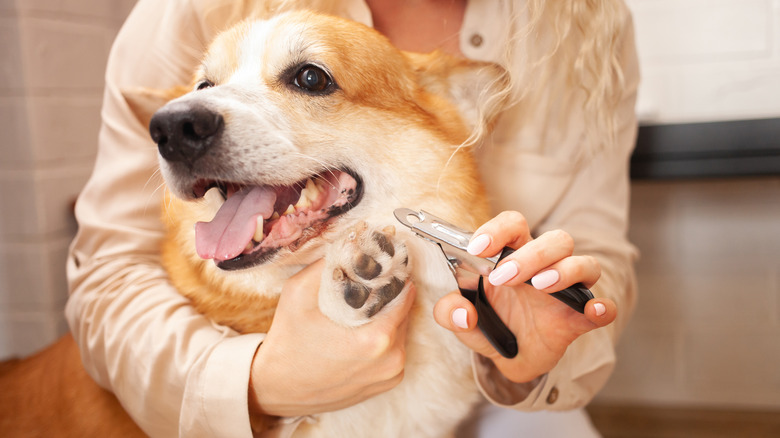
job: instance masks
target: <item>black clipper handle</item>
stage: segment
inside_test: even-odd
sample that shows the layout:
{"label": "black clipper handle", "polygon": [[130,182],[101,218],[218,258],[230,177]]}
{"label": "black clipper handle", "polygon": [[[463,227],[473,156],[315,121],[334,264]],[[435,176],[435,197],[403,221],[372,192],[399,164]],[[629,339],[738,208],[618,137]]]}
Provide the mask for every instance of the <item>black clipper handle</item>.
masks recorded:
{"label": "black clipper handle", "polygon": [[477,313],[477,325],[494,348],[503,356],[508,358],[512,358],[516,356],[518,352],[518,346],[516,338],[514,335],[495,312],[488,300],[484,291],[483,280],[480,276],[477,291],[461,288],[460,289],[461,294],[465,297],[475,306]]}
{"label": "black clipper handle", "polygon": [[581,283],[577,283],[563,290],[549,294],[564,303],[573,309],[580,313],[584,313],[585,305],[589,300],[594,298],[592,292]]}

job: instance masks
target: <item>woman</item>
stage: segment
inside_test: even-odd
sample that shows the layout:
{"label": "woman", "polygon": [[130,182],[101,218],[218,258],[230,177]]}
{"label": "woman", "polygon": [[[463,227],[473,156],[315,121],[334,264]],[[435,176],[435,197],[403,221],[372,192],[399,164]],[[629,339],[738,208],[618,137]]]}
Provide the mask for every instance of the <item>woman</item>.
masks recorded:
{"label": "woman", "polygon": [[[313,7],[374,26],[401,49],[426,52],[436,47],[458,56],[501,63],[513,73],[508,103],[494,130],[477,152],[495,211],[515,210],[523,213],[503,213],[478,230],[469,250],[489,256],[505,245],[519,249],[490,276],[505,309],[513,309],[506,323],[516,333],[525,351],[512,361],[500,358],[476,329],[476,313],[469,303],[453,292],[438,303],[434,317],[473,350],[477,381],[490,402],[520,410],[569,409],[584,405],[606,381],[614,363],[614,343],[631,310],[634,298],[632,247],[625,239],[628,201],[628,160],[636,129],[633,108],[638,79],[630,16],[621,1],[544,1],[508,2],[451,0],[411,2],[346,0],[333,2],[311,1]],[[140,0],[118,36],[108,64],[99,154],[93,175],[76,206],[81,230],[73,244],[68,269],[72,290],[66,313],[89,373],[113,391],[145,433],[156,436],[250,436],[250,415],[266,414],[297,417],[347,406],[391,388],[402,379],[405,317],[402,305],[360,328],[369,340],[384,336],[394,340],[366,357],[367,345],[341,345],[338,363],[306,369],[317,350],[285,349],[293,327],[320,337],[318,344],[330,349],[340,330],[326,319],[300,320],[294,308],[315,305],[321,263],[309,267],[287,282],[274,322],[279,336],[241,335],[211,324],[169,285],[159,261],[158,248],[163,231],[159,219],[160,191],[155,187],[156,153],[145,128],[134,119],[119,90],[139,86],[165,88],[187,82],[205,45],[221,29],[267,6],[266,2],[219,0]],[[579,280],[592,287],[597,299],[590,302],[584,316],[560,310],[555,301],[522,283],[533,277],[536,289],[551,293]],[[288,364],[296,364],[296,375],[313,376],[312,382],[325,382],[328,387],[295,383]]]}

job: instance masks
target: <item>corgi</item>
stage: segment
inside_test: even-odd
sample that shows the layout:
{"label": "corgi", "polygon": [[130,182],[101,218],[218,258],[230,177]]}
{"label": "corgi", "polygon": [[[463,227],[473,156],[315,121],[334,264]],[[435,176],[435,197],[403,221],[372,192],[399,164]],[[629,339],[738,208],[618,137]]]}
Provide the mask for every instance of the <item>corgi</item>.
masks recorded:
{"label": "corgi", "polygon": [[[432,309],[438,299],[458,287],[439,249],[395,226],[394,208],[425,209],[466,229],[474,229],[489,218],[488,204],[471,150],[478,143],[472,134],[492,122],[497,105],[493,98],[506,86],[507,72],[496,65],[459,59],[441,53],[419,54],[400,51],[374,29],[345,19],[307,11],[293,11],[260,20],[243,21],[218,35],[208,48],[190,90],[166,103],[127,97],[140,120],[149,121],[150,135],[158,146],[161,172],[167,187],[163,218],[168,231],[162,249],[162,261],[175,287],[205,316],[240,333],[268,332],[284,281],[307,265],[324,258],[325,266],[318,297],[321,313],[345,327],[359,327],[387,307],[395,305],[410,279],[418,290],[409,317],[404,378],[395,388],[345,409],[319,414],[297,426],[294,437],[451,436],[481,398],[471,371],[471,351],[433,320]],[[256,432],[277,427],[279,419],[269,418],[253,426]],[[76,349],[71,338],[62,349]],[[125,425],[116,414],[111,421]]]}

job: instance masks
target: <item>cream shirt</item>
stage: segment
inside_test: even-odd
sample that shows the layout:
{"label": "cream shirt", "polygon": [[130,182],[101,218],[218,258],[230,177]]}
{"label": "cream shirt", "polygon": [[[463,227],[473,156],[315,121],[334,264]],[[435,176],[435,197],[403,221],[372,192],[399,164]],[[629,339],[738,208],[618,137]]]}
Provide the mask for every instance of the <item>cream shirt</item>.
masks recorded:
{"label": "cream shirt", "polygon": [[[78,200],[76,212],[80,226],[69,255],[68,272],[71,294],[65,311],[73,334],[80,346],[85,369],[103,386],[113,391],[139,426],[150,436],[225,437],[251,436],[248,415],[247,390],[252,357],[265,336],[261,334],[239,335],[204,318],[170,285],[160,262],[162,181],[157,170],[157,150],[146,129],[132,116],[119,91],[138,86],[165,88],[188,82],[208,41],[221,29],[241,18],[239,2],[227,0],[140,0],[118,35],[108,62],[98,155],[93,174]],[[495,210],[513,209],[524,213],[535,233],[557,228],[565,229],[575,238],[578,252],[597,256],[604,271],[593,293],[615,299],[620,310],[620,320],[609,328],[593,331],[574,342],[556,368],[533,385],[513,385],[475,355],[475,374],[485,395],[494,403],[523,410],[568,409],[584,405],[606,381],[614,364],[614,342],[633,306],[635,293],[633,267],[634,249],[626,240],[629,193],[628,161],[636,133],[634,106],[638,75],[631,20],[626,9],[622,40],[624,69],[627,87],[621,106],[618,145],[583,160],[570,161],[579,148],[584,124],[578,120],[563,120],[556,114],[544,114],[531,121],[518,120],[511,111],[503,116],[490,143],[477,152]],[[462,27],[461,51],[470,58],[494,61],[506,39],[506,2],[471,0]],[[362,0],[344,0],[340,15],[371,25],[371,14]]]}

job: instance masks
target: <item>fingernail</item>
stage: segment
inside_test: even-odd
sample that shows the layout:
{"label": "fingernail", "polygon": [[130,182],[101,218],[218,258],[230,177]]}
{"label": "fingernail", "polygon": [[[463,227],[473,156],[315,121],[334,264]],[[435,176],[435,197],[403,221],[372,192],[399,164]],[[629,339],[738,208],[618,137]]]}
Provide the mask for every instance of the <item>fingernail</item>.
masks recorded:
{"label": "fingernail", "polygon": [[605,314],[606,310],[606,308],[604,304],[602,303],[595,303],[594,305],[594,309],[596,313],[597,316],[601,316]]}
{"label": "fingernail", "polygon": [[468,329],[468,314],[466,309],[462,308],[456,308],[452,313],[451,319],[454,325],[462,329]]}
{"label": "fingernail", "polygon": [[482,234],[472,239],[467,246],[467,251],[469,254],[476,255],[481,254],[490,244],[491,240],[490,236],[486,234]]}
{"label": "fingernail", "polygon": [[499,286],[505,283],[517,275],[519,271],[519,269],[516,263],[512,261],[507,261],[509,262],[504,263],[498,267],[490,273],[488,278],[490,283],[495,286]]}
{"label": "fingernail", "polygon": [[538,274],[534,276],[531,280],[532,285],[538,290],[542,290],[547,288],[553,285],[559,281],[560,277],[558,271],[551,269]]}

